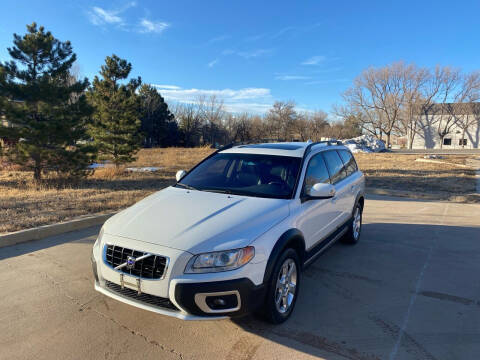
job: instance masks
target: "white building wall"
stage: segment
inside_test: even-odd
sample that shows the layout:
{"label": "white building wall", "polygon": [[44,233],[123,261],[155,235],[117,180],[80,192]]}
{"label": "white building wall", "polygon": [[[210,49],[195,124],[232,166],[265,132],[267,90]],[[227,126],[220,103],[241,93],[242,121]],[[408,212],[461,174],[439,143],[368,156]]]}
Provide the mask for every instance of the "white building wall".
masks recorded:
{"label": "white building wall", "polygon": [[[461,149],[462,147],[460,141],[462,138],[462,129],[455,125],[451,127],[450,133],[446,135],[444,139],[450,139],[450,145],[444,144],[441,147],[441,140],[438,134],[439,122],[443,125],[447,118],[445,115],[436,115],[434,116],[422,116],[420,123],[424,125],[417,129],[417,134],[416,134],[412,145],[413,149]],[[478,121],[469,128],[465,134],[465,138],[467,143],[463,148],[467,149],[480,148],[480,120],[476,120]]]}

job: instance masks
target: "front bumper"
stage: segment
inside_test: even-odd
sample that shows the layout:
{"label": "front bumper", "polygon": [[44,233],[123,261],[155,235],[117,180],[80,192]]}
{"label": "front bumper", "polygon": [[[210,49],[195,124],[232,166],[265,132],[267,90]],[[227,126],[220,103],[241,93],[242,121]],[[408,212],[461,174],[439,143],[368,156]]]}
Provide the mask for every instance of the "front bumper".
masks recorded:
{"label": "front bumper", "polygon": [[145,244],[128,241],[129,247],[164,255],[169,257],[170,265],[166,271],[165,277],[159,280],[141,279],[139,286],[135,286],[135,279],[125,275],[124,287],[122,287],[121,271],[115,270],[105,263],[102,244],[94,248],[92,256],[92,265],[95,278],[95,289],[101,293],[114,299],[142,309],[184,320],[207,320],[241,316],[253,311],[263,303],[264,295],[264,287],[261,283],[265,266],[264,262],[256,263],[252,262],[237,270],[218,273],[192,274],[184,274],[185,265],[192,255],[188,253],[155,245],[155,248]]}
{"label": "front bumper", "polygon": [[[243,278],[229,281],[198,283],[178,283],[172,288],[174,297],[170,300],[179,310],[174,310],[164,307],[152,305],[143,301],[139,301],[131,296],[126,296],[118,292],[112,290],[106,286],[101,286],[99,282],[95,282],[95,290],[105,295],[114,299],[139,308],[183,320],[215,320],[242,316],[252,312],[258,308],[263,303],[264,293],[264,286],[255,286],[249,279]],[[233,307],[233,311],[226,310],[218,312],[204,309],[205,299],[211,296],[215,297],[227,293],[225,294],[238,293],[238,306]],[[199,297],[198,294],[205,295]]]}

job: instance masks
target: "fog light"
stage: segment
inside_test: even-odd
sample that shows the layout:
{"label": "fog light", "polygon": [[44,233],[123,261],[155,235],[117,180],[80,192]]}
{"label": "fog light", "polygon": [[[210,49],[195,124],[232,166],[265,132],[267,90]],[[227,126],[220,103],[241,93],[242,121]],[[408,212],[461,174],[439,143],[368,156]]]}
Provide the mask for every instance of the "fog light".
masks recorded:
{"label": "fog light", "polygon": [[232,309],[238,307],[238,303],[237,296],[234,294],[227,294],[229,295],[207,296],[205,300],[208,307],[213,310],[217,310]]}
{"label": "fog light", "polygon": [[214,304],[215,305],[220,306],[224,306],[226,303],[224,299],[218,298],[216,300],[215,298],[213,302]]}

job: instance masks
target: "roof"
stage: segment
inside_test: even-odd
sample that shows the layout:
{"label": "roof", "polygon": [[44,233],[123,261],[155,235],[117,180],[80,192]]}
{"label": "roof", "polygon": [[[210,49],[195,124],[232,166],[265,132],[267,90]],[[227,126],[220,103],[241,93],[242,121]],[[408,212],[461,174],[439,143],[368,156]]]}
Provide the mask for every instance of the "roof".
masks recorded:
{"label": "roof", "polygon": [[467,103],[436,103],[429,106],[418,106],[415,108],[415,112],[420,115],[426,115],[424,114],[433,115],[469,115],[476,114],[480,113],[480,102],[469,102]]}
{"label": "roof", "polygon": [[[251,154],[274,155],[280,156],[303,157],[307,147],[312,144],[311,142],[283,142],[279,143],[268,143],[252,144],[238,145],[221,151],[221,153],[246,153]],[[322,143],[316,144],[313,142],[312,149],[317,149],[317,147],[340,148],[347,149],[343,146],[335,145],[330,145],[327,143]]]}

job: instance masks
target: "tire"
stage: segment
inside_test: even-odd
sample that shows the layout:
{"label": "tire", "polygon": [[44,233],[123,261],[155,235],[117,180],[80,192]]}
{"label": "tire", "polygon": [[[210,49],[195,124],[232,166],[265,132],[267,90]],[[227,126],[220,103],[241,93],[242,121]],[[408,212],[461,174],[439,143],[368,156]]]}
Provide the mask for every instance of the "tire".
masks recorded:
{"label": "tire", "polygon": [[[280,324],[287,320],[290,316],[295,306],[297,298],[299,293],[301,276],[301,270],[299,257],[296,251],[291,248],[287,248],[278,259],[276,263],[270,279],[268,285],[263,314],[267,321],[273,324]],[[290,275],[287,274],[290,269]],[[285,280],[287,280],[289,275],[289,281]]]}
{"label": "tire", "polygon": [[359,240],[361,235],[362,221],[362,215],[363,209],[360,203],[357,203],[354,208],[352,215],[352,219],[349,224],[347,232],[342,239],[342,242],[349,244],[356,244]]}

